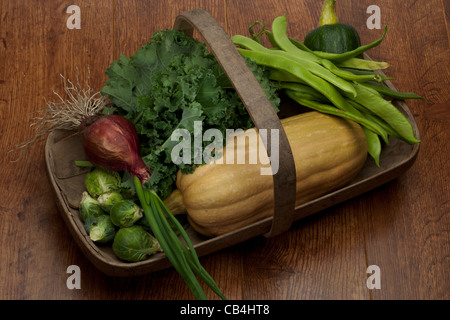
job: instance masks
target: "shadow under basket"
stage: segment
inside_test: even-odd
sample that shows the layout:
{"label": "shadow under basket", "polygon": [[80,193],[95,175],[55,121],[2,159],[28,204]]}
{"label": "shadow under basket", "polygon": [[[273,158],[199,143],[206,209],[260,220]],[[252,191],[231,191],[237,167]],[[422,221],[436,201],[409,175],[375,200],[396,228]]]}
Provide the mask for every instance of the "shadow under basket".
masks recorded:
{"label": "shadow under basket", "polygon": [[[277,174],[273,176],[274,182],[274,215],[229,233],[214,237],[205,237],[195,231],[189,226],[186,230],[199,256],[203,256],[261,235],[272,237],[287,231],[293,222],[369,191],[399,176],[411,167],[417,156],[420,144],[410,145],[392,137],[389,146],[383,146],[380,161],[380,167],[376,166],[372,158],[368,157],[364,166],[355,179],[344,187],[296,207],[295,202],[295,167],[289,145],[278,116],[240,54],[219,24],[202,8],[180,14],[173,27],[191,36],[195,28],[201,34],[237,91],[258,129],[280,129],[280,165]],[[56,197],[58,207],[67,226],[76,242],[88,259],[101,271],[110,276],[136,276],[170,267],[171,263],[163,253],[158,253],[141,262],[127,262],[119,260],[112,251],[111,245],[99,245],[90,240],[79,215],[78,208],[82,193],[85,189],[84,178],[89,169],[77,167],[75,161],[85,159],[81,135],[68,131],[58,130],[48,134],[45,146],[45,159],[48,176]],[[420,139],[417,125],[407,105],[401,101],[393,101],[395,105],[408,119],[412,124],[416,138]],[[294,106],[288,101],[283,101],[280,113],[286,116],[301,112],[299,106]],[[387,86],[395,90],[391,82],[385,81]]]}

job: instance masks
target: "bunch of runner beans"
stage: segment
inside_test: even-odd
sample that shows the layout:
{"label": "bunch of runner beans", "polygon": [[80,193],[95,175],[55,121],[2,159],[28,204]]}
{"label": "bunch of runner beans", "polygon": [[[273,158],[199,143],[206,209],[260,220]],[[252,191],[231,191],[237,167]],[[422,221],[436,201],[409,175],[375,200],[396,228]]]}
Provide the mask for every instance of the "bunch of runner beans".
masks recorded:
{"label": "bunch of runner beans", "polygon": [[[362,53],[380,44],[385,36],[387,29],[385,28],[381,38],[367,45],[361,46],[354,50],[340,54],[312,51],[301,42],[292,39],[287,36],[287,23],[286,16],[280,16],[273,20],[271,31],[264,28],[256,37],[251,30],[252,37],[237,35],[233,36],[232,40],[237,46],[242,55],[249,58],[259,64],[271,68],[270,78],[291,98],[302,105],[320,112],[350,119],[360,124],[364,131],[366,137],[369,153],[373,158],[378,167],[382,145],[382,141],[388,145],[389,141],[388,137],[392,136],[411,144],[420,142],[414,135],[413,127],[409,121],[386,97],[394,99],[424,99],[413,93],[401,93],[390,89],[384,85],[383,81],[391,79],[374,72],[388,67],[388,63],[369,60],[358,58]],[[260,39],[261,34],[267,34],[272,47],[266,47],[261,44]]]}

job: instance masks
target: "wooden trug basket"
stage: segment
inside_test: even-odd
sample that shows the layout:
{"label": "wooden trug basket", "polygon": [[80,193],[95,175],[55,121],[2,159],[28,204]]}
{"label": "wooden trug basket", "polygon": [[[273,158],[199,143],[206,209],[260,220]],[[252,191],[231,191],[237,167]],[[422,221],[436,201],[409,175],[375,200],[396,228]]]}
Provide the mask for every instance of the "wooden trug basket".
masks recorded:
{"label": "wooden trug basket", "polygon": [[[279,118],[258,82],[231,40],[213,17],[202,8],[180,14],[175,21],[174,28],[183,31],[188,35],[192,36],[195,28],[202,36],[234,86],[247,109],[257,129],[279,129],[279,147],[280,160],[278,173],[274,177],[274,215],[242,228],[226,234],[210,238],[200,235],[191,228],[186,230],[199,256],[203,256],[261,235],[272,237],[287,231],[293,222],[373,189],[399,176],[413,164],[419,151],[419,144],[410,145],[393,138],[390,145],[384,147],[380,161],[382,167],[377,167],[372,159],[368,158],[363,168],[355,179],[345,187],[296,207],[295,202],[295,192],[296,180],[294,160],[289,144]],[[143,261],[130,263],[119,260],[113,253],[110,245],[98,245],[91,241],[79,216],[78,207],[82,193],[85,189],[84,178],[88,170],[77,167],[74,161],[85,159],[80,135],[75,135],[71,132],[58,130],[48,134],[45,146],[45,159],[48,176],[53,189],[63,218],[76,242],[87,257],[96,267],[106,274],[114,276],[135,276],[163,269],[172,265],[163,253],[156,254]],[[395,101],[396,106],[412,123],[416,138],[420,139],[418,128],[410,111],[404,102]],[[265,150],[271,150],[269,138]],[[391,82],[387,81],[388,86],[395,90]]]}

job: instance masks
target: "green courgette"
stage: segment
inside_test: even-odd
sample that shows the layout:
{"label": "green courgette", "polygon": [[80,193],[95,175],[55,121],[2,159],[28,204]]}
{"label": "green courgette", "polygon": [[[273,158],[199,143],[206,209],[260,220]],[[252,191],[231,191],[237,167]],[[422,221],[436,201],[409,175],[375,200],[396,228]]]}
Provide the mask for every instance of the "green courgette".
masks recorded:
{"label": "green courgette", "polygon": [[335,10],[335,4],[336,0],[325,0],[323,6],[318,28],[312,30],[308,32],[304,40],[304,44],[310,49],[314,51],[319,51],[333,53],[338,53],[338,54],[353,50],[361,46],[360,36],[354,27],[350,25],[338,22]]}

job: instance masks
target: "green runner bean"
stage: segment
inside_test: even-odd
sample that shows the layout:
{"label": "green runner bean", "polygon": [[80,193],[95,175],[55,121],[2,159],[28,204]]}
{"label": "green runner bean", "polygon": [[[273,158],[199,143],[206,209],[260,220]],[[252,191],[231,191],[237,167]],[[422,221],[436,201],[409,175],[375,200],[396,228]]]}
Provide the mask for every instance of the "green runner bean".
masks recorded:
{"label": "green runner bean", "polygon": [[370,82],[366,82],[365,81],[364,86],[375,90],[381,94],[386,96],[389,97],[400,100],[411,99],[421,99],[426,101],[426,99],[414,93],[408,92],[399,92],[391,89],[385,85],[381,83]]}
{"label": "green runner bean", "polygon": [[356,74],[352,72],[344,70],[338,67],[330,61],[325,59],[321,59],[320,64],[322,65],[334,74],[346,80],[353,81],[364,82],[374,80],[375,82],[379,82],[383,81],[381,77],[377,74],[376,73],[362,74]]}
{"label": "green runner bean", "polygon": [[412,126],[408,119],[389,101],[386,100],[375,90],[358,83],[353,83],[357,93],[355,98],[349,97],[349,98],[359,103],[387,122],[404,140],[411,144],[420,142],[420,140],[416,139],[414,135],[414,131]]}
{"label": "green runner bean", "polygon": [[272,36],[273,40],[279,48],[287,52],[290,52],[295,54],[302,58],[317,62],[318,63],[320,59],[315,55],[309,52],[302,50],[297,47],[291,42],[287,36],[287,20],[285,15],[277,17],[273,20],[272,25]]}
{"label": "green runner bean", "polygon": [[335,53],[330,53],[319,51],[313,51],[307,47],[301,42],[297,40],[289,38],[290,41],[297,47],[302,50],[313,54],[320,58],[323,58],[337,63],[345,61],[349,59],[354,58],[358,56],[372,48],[378,46],[383,40],[387,32],[387,25],[384,30],[383,34],[381,38],[371,43],[357,48],[351,51],[339,54]]}
{"label": "green runner bean", "polygon": [[380,140],[378,135],[364,127],[362,127],[363,131],[365,135],[367,144],[367,149],[370,156],[374,159],[375,163],[379,168],[380,165],[380,161],[381,149],[382,149]]}
{"label": "green runner bean", "polygon": [[311,97],[311,100],[314,100],[320,102],[329,103],[329,100],[322,94],[313,88],[307,85],[299,83],[293,82],[281,82],[278,84],[278,88],[283,89],[295,91],[298,93],[303,95],[307,95]]}
{"label": "green runner bean", "polygon": [[299,78],[288,72],[282,70],[276,69],[270,69],[269,79],[274,81],[281,82],[292,82],[301,83],[305,84],[305,82]]}
{"label": "green runner bean", "polygon": [[239,47],[255,51],[260,51],[271,50],[258,43],[257,41],[245,36],[241,35],[235,35],[231,37],[232,42]]}
{"label": "green runner bean", "polygon": [[374,71],[371,71],[359,69],[355,69],[340,67],[340,69],[349,72],[351,72],[358,75],[369,75],[378,76],[382,81],[391,80],[395,80],[394,78],[385,76],[386,75],[379,74]]}
{"label": "green runner bean", "polygon": [[367,60],[358,58],[351,58],[349,59],[339,63],[337,63],[337,66],[341,68],[347,68],[365,70],[380,70],[385,69],[389,67],[389,64],[386,62],[380,62],[371,60]]}
{"label": "green runner bean", "polygon": [[[404,140],[387,122],[375,114],[364,106],[348,98],[348,102],[354,107],[363,113],[366,118],[370,121],[374,122],[375,123],[387,133],[387,135],[395,137],[401,140]],[[387,139],[383,139],[388,146],[390,143]]]}

